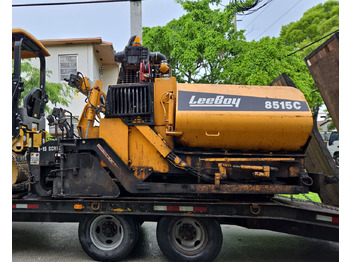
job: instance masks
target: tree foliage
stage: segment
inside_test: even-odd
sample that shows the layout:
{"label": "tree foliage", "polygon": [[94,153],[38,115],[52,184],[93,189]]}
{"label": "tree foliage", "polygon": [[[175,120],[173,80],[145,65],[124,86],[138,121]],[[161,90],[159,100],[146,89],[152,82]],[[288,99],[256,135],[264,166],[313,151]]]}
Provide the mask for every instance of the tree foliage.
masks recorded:
{"label": "tree foliage", "polygon": [[210,8],[212,3],[216,3],[221,1],[205,0],[199,1],[179,1],[187,13],[178,19],[173,20],[163,27],[143,28],[143,43],[151,50],[161,51],[164,55],[173,57],[172,65],[175,70],[174,74],[179,82],[206,82],[213,83],[217,82],[220,77],[222,65],[229,57],[235,55],[239,50],[239,45],[243,40],[243,36],[242,32],[237,33],[235,29],[234,20],[235,10],[227,6],[224,10]]}
{"label": "tree foliage", "polygon": [[[45,89],[48,96],[49,103],[54,106],[61,105],[68,106],[70,102],[73,97],[73,89],[66,85],[61,83],[46,82]],[[21,95],[21,101],[27,93],[34,88],[38,88],[40,84],[40,70],[32,65],[29,61],[24,61],[21,65],[22,76],[22,80],[24,84],[24,90]],[[47,104],[45,111],[48,112],[52,110]],[[46,71],[48,77],[53,73],[49,70]]]}
{"label": "tree foliage", "polygon": [[[338,29],[339,29],[339,1],[327,1],[327,2],[319,4],[311,8],[304,13],[301,19],[296,22],[293,22],[287,25],[282,27],[280,34],[281,39],[289,50],[296,50],[301,48]],[[315,45],[313,45],[303,50],[298,54],[303,58],[313,51],[315,49]]]}
{"label": "tree foliage", "polygon": [[246,42],[239,55],[227,62],[222,74],[223,83],[231,84],[254,85],[268,85],[282,73],[287,73],[289,77],[293,80],[295,86],[303,92],[310,106],[315,111],[317,111],[319,106],[323,103],[321,97],[317,91],[316,87],[312,78],[303,59],[298,56],[287,56],[290,52],[284,45],[283,41],[278,38],[274,38],[264,37],[258,41]]}
{"label": "tree foliage", "polygon": [[304,55],[301,51],[295,55],[287,56],[293,51],[308,43],[317,40],[325,34],[337,29],[339,22],[339,7],[337,1],[330,1],[316,6],[307,11],[301,19],[282,28],[280,37],[276,38],[265,37],[257,41],[246,42],[243,31],[236,31],[234,20],[236,9],[232,3],[219,9],[217,4],[221,3],[221,0],[200,0],[196,1],[184,0],[177,0],[187,13],[179,18],[171,21],[163,27],[143,28],[143,44],[153,51],[161,51],[164,55],[172,57],[173,74],[179,82],[198,83],[217,83],[251,85],[267,85],[283,73],[287,73],[296,85],[304,94],[311,108],[317,113],[319,107],[323,102],[304,61]]}

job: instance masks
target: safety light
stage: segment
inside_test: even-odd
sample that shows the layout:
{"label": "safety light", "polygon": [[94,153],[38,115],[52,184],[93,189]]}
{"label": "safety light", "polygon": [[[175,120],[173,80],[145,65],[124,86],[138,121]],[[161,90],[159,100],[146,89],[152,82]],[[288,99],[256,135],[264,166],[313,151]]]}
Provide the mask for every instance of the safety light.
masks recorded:
{"label": "safety light", "polygon": [[141,46],[141,39],[140,38],[136,36],[134,42],[133,41],[133,46]]}
{"label": "safety light", "polygon": [[75,204],[74,207],[75,210],[82,210],[83,209],[83,205],[81,204]]}

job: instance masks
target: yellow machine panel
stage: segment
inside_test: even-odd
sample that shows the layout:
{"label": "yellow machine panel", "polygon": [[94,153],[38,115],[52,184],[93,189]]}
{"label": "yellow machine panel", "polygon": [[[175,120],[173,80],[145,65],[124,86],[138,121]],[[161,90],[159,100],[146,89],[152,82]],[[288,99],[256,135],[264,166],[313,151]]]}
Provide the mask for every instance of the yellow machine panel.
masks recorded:
{"label": "yellow machine panel", "polygon": [[121,119],[109,119],[105,118],[100,120],[99,137],[104,139],[112,148],[115,151],[125,164],[128,164],[129,147],[128,146],[128,126],[123,123]]}
{"label": "yellow machine panel", "polygon": [[135,127],[131,127],[131,131],[129,134],[129,157],[131,166],[138,166],[136,167],[144,166],[153,167],[154,170],[160,172],[168,172],[169,168],[169,164],[168,163],[157,150],[141,132]]}
{"label": "yellow machine panel", "polygon": [[122,159],[125,164],[131,167],[143,167],[148,166],[153,167],[153,169],[159,172],[168,172],[168,164],[167,162],[145,136],[135,127],[128,127],[121,119],[117,118],[110,119],[106,118],[101,120],[100,127],[100,133],[99,137],[104,139],[118,155]]}
{"label": "yellow machine panel", "polygon": [[176,131],[183,132],[182,136],[176,138],[177,145],[187,148],[214,148],[249,151],[299,151],[306,143],[312,129],[313,122],[311,112],[303,95],[298,89],[292,87],[260,86],[247,86],[196,84],[177,84],[176,118],[175,125]]}
{"label": "yellow machine panel", "polygon": [[154,88],[154,114],[155,130],[162,135],[162,136],[166,141],[170,148],[174,148],[173,136],[165,134],[173,130],[174,125],[175,105],[175,100],[172,98],[176,92],[176,87],[177,85],[175,77],[168,78],[161,78],[155,79]]}

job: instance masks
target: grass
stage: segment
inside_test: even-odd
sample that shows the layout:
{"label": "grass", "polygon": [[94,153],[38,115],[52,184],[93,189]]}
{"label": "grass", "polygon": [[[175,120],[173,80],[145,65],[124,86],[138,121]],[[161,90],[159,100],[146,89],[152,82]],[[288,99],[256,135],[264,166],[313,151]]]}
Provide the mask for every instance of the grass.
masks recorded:
{"label": "grass", "polygon": [[[318,194],[316,193],[311,192],[307,194],[305,194],[308,198],[309,198],[315,202],[321,203],[322,202]],[[292,198],[306,200],[309,200],[302,195],[304,194],[296,194],[292,196],[294,197]],[[291,195],[290,195],[283,194],[280,196],[291,197]]]}

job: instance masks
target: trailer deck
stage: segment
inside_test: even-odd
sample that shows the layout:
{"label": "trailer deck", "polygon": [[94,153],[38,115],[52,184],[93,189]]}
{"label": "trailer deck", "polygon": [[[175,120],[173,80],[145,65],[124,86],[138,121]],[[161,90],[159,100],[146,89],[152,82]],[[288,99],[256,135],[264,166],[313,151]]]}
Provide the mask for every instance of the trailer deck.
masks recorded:
{"label": "trailer deck", "polygon": [[224,201],[217,199],[193,199],[171,198],[162,199],[154,198],[121,197],[117,199],[74,199],[70,200],[62,199],[14,199],[12,205],[13,221],[52,222],[79,222],[87,215],[100,215],[104,214],[130,216],[136,217],[140,221],[158,221],[161,217],[166,216],[209,217],[218,219],[220,224],[240,225],[247,228],[264,229],[308,237],[332,241],[339,241],[339,212],[337,208],[310,202],[277,196],[268,201]]}

